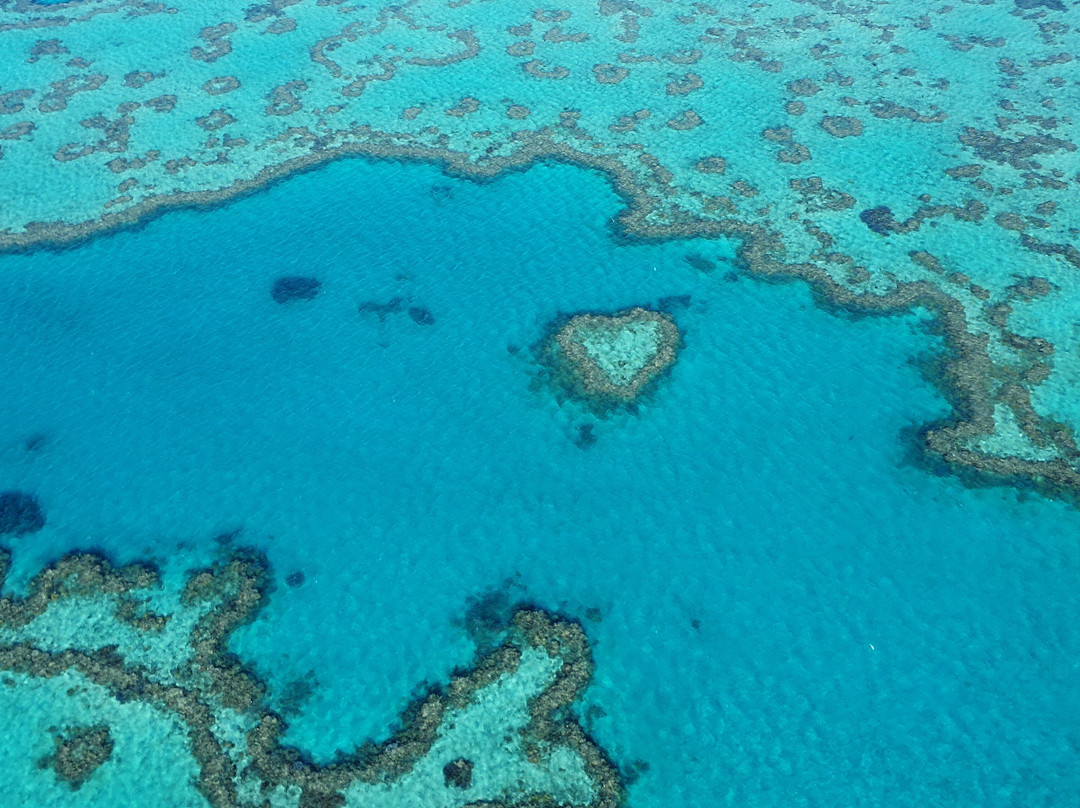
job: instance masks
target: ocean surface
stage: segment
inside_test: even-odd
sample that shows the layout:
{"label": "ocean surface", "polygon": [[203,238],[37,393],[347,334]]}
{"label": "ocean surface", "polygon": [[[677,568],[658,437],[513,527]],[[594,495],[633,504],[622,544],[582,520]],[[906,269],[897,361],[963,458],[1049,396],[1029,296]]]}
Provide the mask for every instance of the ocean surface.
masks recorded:
{"label": "ocean surface", "polygon": [[[604,177],[570,166],[545,164],[483,184],[449,178],[430,165],[343,160],[214,209],[180,211],[66,250],[0,256],[0,487],[36,493],[48,517],[43,531],[5,541],[14,551],[7,589],[18,593],[41,567],[72,549],[99,549],[119,563],[149,558],[175,572],[209,563],[231,543],[264,549],[279,583],[262,615],[231,642],[279,694],[304,677],[314,688],[285,736],[323,761],[388,732],[419,682],[443,680],[475,651],[462,622],[471,601],[498,592],[581,620],[593,645],[596,675],[578,712],[589,732],[628,776],[631,806],[1063,806],[1080,804],[1080,514],[1072,507],[1003,487],[971,488],[912,463],[911,428],[949,413],[919,369],[942,349],[923,315],[856,319],[823,312],[802,283],[772,284],[750,278],[725,241],[639,243],[619,236],[611,223],[621,203]],[[672,371],[637,410],[599,419],[540,385],[533,348],[559,314],[623,309],[680,296],[671,310],[686,343]],[[145,792],[87,785],[71,792],[26,759],[48,752],[49,701],[0,687],[0,794],[22,794],[23,805],[147,805]],[[171,745],[145,753],[162,771],[156,805],[190,805]],[[311,275],[323,283],[315,299],[276,303],[270,289],[282,275]],[[434,323],[418,323],[404,311],[379,317],[359,305],[396,297],[429,311]],[[581,447],[579,428],[589,423],[597,441]]]}

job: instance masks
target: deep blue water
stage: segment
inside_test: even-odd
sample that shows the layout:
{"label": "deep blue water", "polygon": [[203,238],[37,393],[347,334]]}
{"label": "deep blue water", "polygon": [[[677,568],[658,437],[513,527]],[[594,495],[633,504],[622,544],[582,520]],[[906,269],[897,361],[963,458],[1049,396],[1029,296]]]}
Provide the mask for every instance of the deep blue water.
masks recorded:
{"label": "deep blue water", "polygon": [[[972,490],[909,465],[901,431],[948,411],[911,362],[940,348],[919,316],[848,320],[818,311],[802,284],[766,284],[745,276],[727,242],[635,244],[618,241],[609,226],[619,201],[601,177],[563,166],[543,166],[484,185],[448,179],[433,167],[345,161],[212,211],[183,211],[67,251],[0,257],[0,487],[35,491],[49,513],[45,531],[16,541],[15,585],[71,547],[99,546],[122,561],[150,555],[175,565],[196,565],[219,551],[214,536],[241,527],[240,541],[265,548],[280,576],[302,569],[304,586],[278,588],[265,615],[234,643],[277,686],[314,669],[320,688],[288,735],[324,758],[385,731],[417,682],[443,677],[473,652],[460,622],[469,598],[494,587],[578,617],[597,606],[603,620],[586,620],[598,667],[587,703],[603,709],[587,724],[620,764],[649,763],[630,793],[632,806],[1080,805],[1080,626],[1080,513],[1000,488]],[[690,307],[674,312],[687,344],[671,375],[639,413],[597,422],[597,445],[583,451],[571,438],[587,417],[535,388],[530,347],[559,312],[622,308],[690,294]],[[279,305],[269,296],[273,280],[283,274],[314,275],[324,283],[316,300]],[[435,324],[359,313],[357,304],[398,296],[431,310]],[[692,252],[716,261],[717,271],[702,274],[684,260]],[[39,433],[42,447],[26,452],[26,438]]]}

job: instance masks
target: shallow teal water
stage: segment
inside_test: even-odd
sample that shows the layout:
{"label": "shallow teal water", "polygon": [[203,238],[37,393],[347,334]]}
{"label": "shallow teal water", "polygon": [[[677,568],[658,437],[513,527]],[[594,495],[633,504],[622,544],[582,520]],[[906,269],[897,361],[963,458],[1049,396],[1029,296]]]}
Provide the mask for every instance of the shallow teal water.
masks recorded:
{"label": "shallow teal water", "polygon": [[[1080,513],[1003,489],[970,490],[906,464],[902,430],[948,411],[910,361],[938,349],[919,316],[847,321],[816,309],[805,286],[764,284],[741,274],[731,243],[622,244],[609,228],[619,201],[601,177],[563,166],[542,166],[483,186],[449,179],[432,167],[345,161],[210,212],[183,211],[65,252],[0,257],[0,487],[35,491],[49,514],[45,531],[15,540],[14,586],[71,547],[100,547],[121,561],[151,556],[176,568],[200,564],[221,550],[213,537],[242,527],[236,541],[264,547],[282,581],[262,619],[241,631],[234,646],[278,687],[313,670],[320,685],[287,736],[324,758],[387,730],[415,686],[469,660],[473,649],[459,623],[469,598],[512,579],[508,593],[579,617],[598,606],[603,620],[585,621],[598,661],[589,728],[620,764],[649,764],[629,793],[631,805],[1070,805],[1079,793]],[[583,451],[572,439],[587,417],[534,388],[530,347],[559,312],[618,309],[688,293],[690,306],[673,312],[687,343],[673,372],[641,412],[596,423],[597,445]],[[399,295],[431,310],[435,324],[358,313],[358,303]],[[324,282],[316,300],[279,305],[269,295],[275,277],[309,273]],[[685,262],[691,252],[718,262],[707,275]],[[307,576],[298,589],[282,583],[296,569]]]}

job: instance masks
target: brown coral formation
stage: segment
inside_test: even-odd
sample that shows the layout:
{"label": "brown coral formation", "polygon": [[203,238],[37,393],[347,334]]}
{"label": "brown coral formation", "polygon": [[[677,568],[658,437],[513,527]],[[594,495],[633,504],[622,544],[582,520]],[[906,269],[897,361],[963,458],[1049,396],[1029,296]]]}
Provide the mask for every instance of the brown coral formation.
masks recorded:
{"label": "brown coral formation", "polygon": [[209,95],[219,95],[235,91],[240,87],[240,82],[236,77],[229,75],[224,76],[220,76],[207,80],[202,87],[203,91]]}
{"label": "brown coral formation", "polygon": [[53,752],[39,761],[40,768],[52,768],[58,780],[67,783],[72,790],[78,790],[92,774],[111,757],[114,745],[108,725],[95,725],[88,727],[78,727],[67,730],[55,736]]}
{"label": "brown coral formation", "polygon": [[829,134],[838,138],[842,138],[858,136],[863,133],[863,125],[858,119],[848,116],[843,116],[825,115],[821,121],[821,127]]}
{"label": "brown coral formation", "polygon": [[613,314],[581,314],[556,321],[549,334],[539,345],[539,358],[547,376],[562,391],[600,415],[631,404],[675,363],[682,341],[681,333],[669,314],[638,307]]}
{"label": "brown coral formation", "polygon": [[671,119],[667,122],[667,126],[676,130],[683,131],[692,129],[703,124],[704,122],[700,115],[694,110],[690,109],[682,112]]}
{"label": "brown coral formation", "polygon": [[51,90],[43,96],[38,105],[38,111],[45,113],[53,113],[61,111],[67,108],[69,100],[76,94],[84,92],[91,92],[103,86],[108,80],[108,76],[104,74],[75,75],[50,83]]}
{"label": "brown coral formation", "polygon": [[688,94],[704,87],[704,82],[700,75],[693,73],[688,73],[683,76],[673,80],[668,83],[665,88],[666,94],[671,96]]}
{"label": "brown coral formation", "polygon": [[630,71],[626,68],[608,63],[594,65],[593,70],[594,76],[597,82],[604,84],[618,84],[628,76]]}
{"label": "brown coral formation", "polygon": [[301,80],[294,80],[274,88],[266,97],[268,104],[265,109],[265,114],[271,116],[285,116],[294,114],[302,108],[302,103],[299,96],[308,89],[307,83]]}
{"label": "brown coral formation", "polygon": [[[467,707],[480,689],[517,670],[525,650],[539,650],[558,663],[553,679],[527,704],[530,718],[521,738],[528,749],[535,749],[538,763],[541,749],[560,743],[580,755],[594,792],[587,808],[617,808],[625,793],[616,768],[566,710],[592,678],[593,665],[589,646],[581,625],[534,608],[518,608],[499,632],[500,642],[467,669],[456,671],[445,687],[431,686],[402,713],[399,731],[381,743],[367,742],[352,753],[325,764],[316,763],[301,750],[282,744],[285,721],[265,706],[266,686],[226,648],[234,630],[253,619],[266,603],[272,584],[268,563],[258,552],[240,549],[214,566],[191,573],[181,595],[182,605],[201,611],[188,640],[189,657],[178,660],[174,670],[132,663],[115,644],[92,650],[43,650],[31,642],[0,642],[0,669],[34,677],[53,677],[68,670],[109,691],[119,701],[147,703],[174,716],[183,725],[189,748],[199,768],[197,788],[213,808],[234,808],[241,803],[237,787],[242,765],[259,779],[262,794],[282,786],[299,792],[299,806],[341,805],[349,784],[390,784],[410,771],[431,749],[449,712]],[[89,598],[115,602],[121,619],[130,620],[130,599],[138,592],[159,586],[157,570],[140,564],[115,569],[99,555],[69,555],[34,577],[24,598],[0,597],[0,626],[27,626],[53,603],[66,598]],[[40,763],[54,769],[58,777],[77,789],[111,755],[113,744],[108,727],[99,725],[65,731],[56,736],[54,752]],[[215,733],[222,708],[249,715],[242,763],[231,754],[235,745]],[[468,788],[472,780],[472,762],[459,758],[442,771],[449,787]],[[548,804],[550,797],[534,794],[510,806]],[[0,548],[0,587],[9,569],[10,554]],[[148,624],[136,626],[145,631],[161,630],[152,614]]]}
{"label": "brown coral formation", "polygon": [[211,63],[232,52],[232,43],[226,38],[231,34],[235,33],[237,29],[235,24],[230,22],[224,22],[218,25],[206,27],[199,34],[205,45],[193,47],[190,52],[191,59]]}
{"label": "brown coral formation", "polygon": [[570,72],[568,68],[561,66],[548,67],[542,60],[536,59],[523,64],[522,69],[528,74],[536,78],[561,80],[566,78]]}

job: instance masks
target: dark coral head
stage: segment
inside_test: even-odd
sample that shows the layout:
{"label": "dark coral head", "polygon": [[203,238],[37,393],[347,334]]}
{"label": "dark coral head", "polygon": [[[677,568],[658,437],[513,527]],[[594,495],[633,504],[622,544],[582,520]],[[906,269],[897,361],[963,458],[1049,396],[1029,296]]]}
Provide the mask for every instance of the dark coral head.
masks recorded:
{"label": "dark coral head", "polygon": [[315,298],[321,287],[321,283],[317,278],[300,276],[283,276],[275,280],[271,292],[273,299],[280,304],[300,300],[311,300]]}
{"label": "dark coral head", "polygon": [[46,520],[44,511],[36,497],[31,494],[19,491],[0,492],[0,535],[11,534],[18,536],[39,531],[44,527]]}
{"label": "dark coral head", "polygon": [[466,789],[470,787],[472,780],[472,773],[474,765],[471,760],[464,758],[458,758],[446,764],[443,768],[444,783],[447,788],[454,787],[461,789]]}
{"label": "dark coral head", "polygon": [[859,215],[860,220],[872,231],[878,234],[887,236],[893,232],[896,227],[896,221],[890,208],[885,206],[881,206],[864,210]]}

